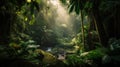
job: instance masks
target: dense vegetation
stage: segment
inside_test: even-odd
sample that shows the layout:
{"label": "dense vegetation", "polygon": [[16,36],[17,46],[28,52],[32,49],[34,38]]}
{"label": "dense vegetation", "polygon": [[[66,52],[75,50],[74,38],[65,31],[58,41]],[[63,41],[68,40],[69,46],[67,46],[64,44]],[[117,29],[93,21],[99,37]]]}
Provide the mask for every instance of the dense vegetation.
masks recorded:
{"label": "dense vegetation", "polygon": [[1,0],[0,5],[0,37],[0,67],[105,67],[109,66],[118,67],[120,66],[120,32],[119,28],[120,24],[120,18],[119,20],[120,14],[120,0]]}

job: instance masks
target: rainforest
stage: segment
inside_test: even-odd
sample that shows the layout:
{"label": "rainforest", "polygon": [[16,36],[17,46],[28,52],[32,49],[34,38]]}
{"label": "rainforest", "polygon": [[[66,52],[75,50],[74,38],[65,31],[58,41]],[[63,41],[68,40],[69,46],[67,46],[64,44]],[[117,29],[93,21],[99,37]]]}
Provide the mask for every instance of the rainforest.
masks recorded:
{"label": "rainforest", "polygon": [[120,11],[120,0],[0,0],[0,67],[119,67],[120,65]]}

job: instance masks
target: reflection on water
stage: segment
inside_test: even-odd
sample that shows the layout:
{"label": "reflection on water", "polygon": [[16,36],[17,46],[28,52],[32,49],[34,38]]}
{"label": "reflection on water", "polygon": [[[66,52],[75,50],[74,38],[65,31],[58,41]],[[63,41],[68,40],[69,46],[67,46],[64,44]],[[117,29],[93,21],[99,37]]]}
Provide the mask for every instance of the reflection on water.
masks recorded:
{"label": "reflection on water", "polygon": [[52,50],[51,47],[48,47],[46,51],[50,52]]}

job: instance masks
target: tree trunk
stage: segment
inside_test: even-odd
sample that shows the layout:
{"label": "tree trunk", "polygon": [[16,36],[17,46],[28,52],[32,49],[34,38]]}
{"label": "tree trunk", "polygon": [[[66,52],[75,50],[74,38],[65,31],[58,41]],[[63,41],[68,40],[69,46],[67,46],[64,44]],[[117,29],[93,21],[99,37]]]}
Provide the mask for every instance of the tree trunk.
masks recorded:
{"label": "tree trunk", "polygon": [[4,45],[9,43],[10,31],[10,21],[11,23],[10,18],[10,14],[8,13],[4,13],[0,12],[1,23],[0,26],[0,45]]}
{"label": "tree trunk", "polygon": [[83,18],[83,16],[84,18],[83,13],[81,9],[81,26],[82,38],[83,45],[85,48],[85,41],[84,28]]}
{"label": "tree trunk", "polygon": [[99,5],[100,1],[98,0],[96,0],[94,3],[93,12],[92,10],[93,14],[93,17],[96,28],[97,31],[99,35],[99,39],[101,43],[104,47],[108,46],[108,38],[105,32],[106,32],[104,28],[100,14],[99,9]]}

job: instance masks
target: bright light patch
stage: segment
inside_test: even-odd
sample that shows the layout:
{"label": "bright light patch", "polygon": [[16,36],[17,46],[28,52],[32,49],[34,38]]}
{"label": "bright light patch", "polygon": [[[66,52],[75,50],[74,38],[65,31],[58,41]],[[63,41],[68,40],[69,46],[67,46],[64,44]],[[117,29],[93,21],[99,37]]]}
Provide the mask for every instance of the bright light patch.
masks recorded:
{"label": "bright light patch", "polygon": [[80,47],[76,45],[74,47],[77,49]]}
{"label": "bright light patch", "polygon": [[28,3],[32,2],[30,1],[32,0],[27,0]]}
{"label": "bright light patch", "polygon": [[61,26],[66,27],[68,26],[65,24],[61,24]]}
{"label": "bright light patch", "polygon": [[57,5],[58,4],[58,0],[50,0],[50,1],[53,5]]}

